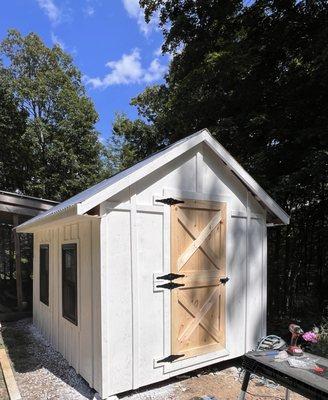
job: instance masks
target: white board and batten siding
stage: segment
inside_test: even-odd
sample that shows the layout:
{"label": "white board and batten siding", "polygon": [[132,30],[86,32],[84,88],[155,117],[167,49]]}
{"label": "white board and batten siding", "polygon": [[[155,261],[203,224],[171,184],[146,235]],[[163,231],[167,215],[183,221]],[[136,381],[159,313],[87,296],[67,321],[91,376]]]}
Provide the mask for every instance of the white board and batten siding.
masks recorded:
{"label": "white board and batten siding", "polygon": [[[47,339],[103,398],[160,381],[202,367],[239,356],[256,347],[259,339],[266,334],[267,224],[289,224],[289,217],[220,144],[206,130],[202,130],[73,197],[19,226],[17,232],[34,232],[34,321]],[[179,252],[188,243],[195,243],[201,236],[213,265],[207,265],[209,260],[199,257],[184,266],[186,274],[181,294],[191,284],[192,274],[204,276],[204,270],[213,284],[200,285],[196,283],[188,288],[202,289],[189,297],[189,309],[179,314],[172,313],[171,292],[158,284],[167,282],[161,276],[180,269],[171,268],[171,240],[182,234],[188,239],[179,242]],[[78,258],[78,327],[62,317],[61,280],[61,244],[77,242]],[[49,244],[50,262],[50,302],[49,307],[39,301],[39,244]],[[181,230],[179,225],[172,238],[170,206],[157,201],[169,197],[184,200],[195,200],[178,206],[179,221],[187,221],[189,233]],[[199,334],[191,349],[187,341],[204,316],[202,327],[218,340],[214,344]],[[221,228],[218,222],[210,232],[200,219],[211,221],[217,212],[224,214]],[[172,348],[180,350],[176,345],[179,340],[185,344],[178,359],[171,363],[160,361],[172,354]],[[220,265],[213,257],[215,249],[214,228],[220,232]],[[223,288],[219,285],[221,270],[230,279]],[[176,306],[185,296],[174,291]],[[212,312],[216,301],[220,301],[219,312]],[[184,315],[173,321],[172,315]],[[194,211],[199,217],[190,214],[190,206]],[[210,317],[214,324],[208,329]],[[176,335],[181,327],[183,333]]]}
{"label": "white board and batten siding", "polygon": [[[266,213],[250,193],[214,154],[208,147],[200,144],[101,204],[101,251],[102,285],[102,316],[103,325],[102,342],[103,355],[102,366],[104,397],[159,381],[204,366],[241,355],[246,351],[255,348],[258,339],[265,334],[266,318]],[[156,279],[159,275],[170,272],[170,208],[155,201],[165,197],[223,202],[227,204],[227,256],[226,275],[231,279],[226,285],[226,349],[216,352],[183,359],[172,363],[156,363],[161,359],[171,354],[170,290],[156,288]]]}
{"label": "white board and batten siding", "polygon": [[[100,305],[100,282],[99,231],[100,219],[87,219],[82,222],[78,220],[69,224],[58,225],[44,230],[39,230],[34,233],[34,258],[33,319],[34,323],[40,330],[49,343],[62,354],[72,367],[93,387],[100,391],[101,387],[101,346],[101,325],[99,309]],[[62,286],[61,281],[62,277],[61,258],[62,246],[66,243],[77,243],[78,312],[78,326],[73,324],[62,316]],[[49,307],[40,301],[39,284],[39,256],[41,244],[49,244]]]}

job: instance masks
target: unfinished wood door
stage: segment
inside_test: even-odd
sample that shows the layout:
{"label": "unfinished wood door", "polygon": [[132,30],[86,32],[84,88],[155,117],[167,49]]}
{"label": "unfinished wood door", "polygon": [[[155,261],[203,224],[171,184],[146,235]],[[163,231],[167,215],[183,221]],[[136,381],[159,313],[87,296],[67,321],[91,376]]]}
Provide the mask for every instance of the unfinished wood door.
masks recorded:
{"label": "unfinished wood door", "polygon": [[173,281],[184,285],[171,290],[172,342],[172,354],[188,357],[215,351],[225,347],[225,286],[220,282],[220,278],[225,277],[226,261],[226,204],[222,203],[189,200],[171,207],[171,273],[185,275]]}

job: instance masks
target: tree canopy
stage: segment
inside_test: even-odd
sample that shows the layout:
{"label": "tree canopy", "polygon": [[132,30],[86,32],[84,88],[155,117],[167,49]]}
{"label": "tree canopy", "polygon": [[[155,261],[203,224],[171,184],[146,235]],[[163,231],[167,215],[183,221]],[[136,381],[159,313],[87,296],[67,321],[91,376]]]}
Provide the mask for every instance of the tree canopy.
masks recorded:
{"label": "tree canopy", "polygon": [[7,189],[11,190],[24,187],[25,182],[28,178],[28,166],[29,162],[28,157],[22,157],[30,147],[29,138],[25,136],[26,126],[27,114],[18,108],[18,103],[9,89],[4,80],[0,78],[1,79],[0,90],[0,177],[1,187]]}
{"label": "tree canopy", "polygon": [[240,1],[224,0],[140,0],[148,20],[157,12],[164,35],[163,51],[173,53],[173,59],[163,84],[148,88],[131,101],[138,109],[139,118],[132,120],[120,115],[113,129],[121,145],[121,163],[126,165],[206,126],[214,135],[291,215],[291,226],[270,231],[269,261],[270,295],[280,287],[281,295],[270,302],[270,316],[296,318],[302,314],[307,302],[306,318],[316,318],[325,313],[328,306],[328,280],[326,270],[328,258],[327,244],[328,134],[328,50],[328,2],[323,0],[292,1],[270,0],[257,0],[249,4]]}
{"label": "tree canopy", "polygon": [[0,93],[5,102],[0,102],[3,112],[0,117],[5,120],[0,125],[0,137],[5,146],[1,148],[1,188],[8,190],[19,190],[26,194],[58,200],[62,200],[84,189],[97,181],[101,173],[101,147],[95,127],[98,117],[92,102],[86,95],[81,79],[81,73],[74,65],[71,57],[58,46],[48,48],[35,33],[31,33],[24,37],[17,31],[11,30],[0,45],[0,56],[3,61],[0,71],[1,86]]}

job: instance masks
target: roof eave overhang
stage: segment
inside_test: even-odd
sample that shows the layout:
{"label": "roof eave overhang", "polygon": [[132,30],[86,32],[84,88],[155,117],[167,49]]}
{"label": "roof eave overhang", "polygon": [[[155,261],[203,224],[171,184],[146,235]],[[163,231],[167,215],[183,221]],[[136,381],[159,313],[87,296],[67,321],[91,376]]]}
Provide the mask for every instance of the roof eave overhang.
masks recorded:
{"label": "roof eave overhang", "polygon": [[90,210],[127,187],[137,182],[149,173],[154,171],[177,158],[185,152],[190,150],[205,140],[204,136],[205,130],[191,136],[189,140],[183,143],[167,152],[163,151],[163,154],[152,162],[133,172],[123,180],[120,180],[101,192],[94,195],[85,201],[78,204],[78,214],[84,214]]}
{"label": "roof eave overhang", "polygon": [[243,184],[243,185],[247,187],[254,196],[259,203],[271,214],[276,217],[270,221],[275,224],[286,225],[290,223],[290,217],[262,188],[243,168],[227,151],[224,147],[213,138],[207,130],[207,137],[206,142],[209,146],[221,159],[224,163]]}
{"label": "roof eave overhang", "polygon": [[43,219],[35,221],[31,220],[32,221],[27,221],[16,228],[17,233],[32,233],[37,230],[45,228],[50,224],[52,224],[60,220],[61,221],[65,219],[77,216],[77,204],[66,208],[65,209],[48,216]]}

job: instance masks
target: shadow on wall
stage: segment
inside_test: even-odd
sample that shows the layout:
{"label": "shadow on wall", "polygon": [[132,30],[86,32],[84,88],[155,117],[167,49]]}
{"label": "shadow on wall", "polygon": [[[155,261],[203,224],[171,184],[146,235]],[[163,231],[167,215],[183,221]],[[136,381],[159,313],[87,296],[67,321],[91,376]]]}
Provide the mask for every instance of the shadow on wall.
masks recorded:
{"label": "shadow on wall", "polygon": [[[74,389],[87,399],[93,399],[95,391],[90,388],[85,380],[79,375],[75,371],[62,356],[49,344],[32,324],[32,320],[29,318],[18,321],[5,323],[2,335],[15,371],[21,374],[32,372],[40,370],[40,374],[33,378],[27,377],[29,386],[28,395],[31,395],[35,391],[40,390],[39,393],[51,392],[51,396],[62,396],[67,391],[72,395],[71,389]],[[47,374],[48,371],[56,377],[55,379]],[[70,387],[63,387],[63,382]],[[24,392],[22,394],[24,399]]]}
{"label": "shadow on wall", "polygon": [[[248,304],[252,307],[253,298],[251,294],[252,288],[257,288],[262,286],[262,268],[252,269],[247,278],[250,280],[247,294],[246,281],[246,258],[248,252],[248,261],[255,262],[262,253],[262,242],[258,241],[258,237],[254,237],[250,234],[248,239],[252,242],[247,243],[246,236],[246,218],[231,218],[230,221],[227,220],[229,232],[226,232],[227,237],[226,245],[227,249],[226,270],[225,274],[232,279],[226,284],[226,294],[229,290],[229,296],[226,297],[226,317],[231,320],[231,328],[241,330],[237,334],[235,331],[233,336],[237,343],[230,343],[233,346],[239,346],[238,351],[245,351],[245,345],[252,343],[256,345],[261,338],[263,321],[261,312],[248,313],[247,318],[253,318],[252,321],[246,319],[246,305],[243,301],[248,294]],[[210,157],[206,164],[223,184],[230,188],[236,195],[246,208],[247,206],[247,190],[231,172],[226,172],[224,164],[219,162],[215,162]],[[215,197],[222,195],[221,194],[213,179],[211,186],[204,182],[199,187],[206,187],[206,194]],[[216,322],[214,313],[210,313],[209,318],[214,326]],[[227,329],[226,334],[226,342],[229,347],[229,331]],[[247,325],[249,325],[246,339],[243,333]],[[204,162],[208,154],[205,150]],[[233,243],[227,243],[229,239]],[[258,308],[258,303],[254,305]],[[204,179],[202,175],[200,179]]]}

